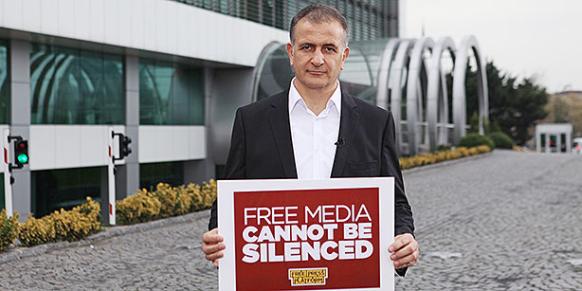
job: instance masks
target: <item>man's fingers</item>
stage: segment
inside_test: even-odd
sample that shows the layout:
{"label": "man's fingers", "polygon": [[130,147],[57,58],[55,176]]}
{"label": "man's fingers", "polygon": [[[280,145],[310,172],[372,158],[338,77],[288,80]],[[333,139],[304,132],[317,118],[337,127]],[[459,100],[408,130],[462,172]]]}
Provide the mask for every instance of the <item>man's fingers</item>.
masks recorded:
{"label": "man's fingers", "polygon": [[414,239],[411,234],[405,233],[407,234],[404,234],[396,236],[394,241],[390,247],[389,246],[389,250],[392,254],[393,253],[399,250],[404,246],[408,244],[411,240],[415,240]]}
{"label": "man's fingers", "polygon": [[202,250],[206,256],[206,259],[212,262],[215,267],[218,267],[218,259],[224,256],[223,250],[225,249],[225,245],[223,242],[223,237],[217,233],[219,229],[215,228],[203,234],[202,239]]}
{"label": "man's fingers", "polygon": [[223,241],[223,237],[219,234],[218,235],[218,230],[219,229],[215,228],[214,229],[203,234],[202,241],[207,244],[215,244]]}
{"label": "man's fingers", "polygon": [[216,252],[209,254],[206,255],[206,259],[210,261],[213,261],[213,263],[218,259],[222,258],[224,256],[224,252],[223,251],[219,251],[217,252]]}
{"label": "man's fingers", "polygon": [[402,258],[412,254],[413,253],[417,250],[417,243],[413,241],[398,250],[391,255],[391,259],[394,260],[398,260]]}
{"label": "man's fingers", "polygon": [[396,269],[413,266],[418,262],[419,253],[418,249],[411,254],[398,260],[394,261],[394,265]]}
{"label": "man's fingers", "polygon": [[225,245],[224,243],[210,244],[203,243],[202,248],[202,249],[205,254],[209,254],[217,252],[225,249]]}

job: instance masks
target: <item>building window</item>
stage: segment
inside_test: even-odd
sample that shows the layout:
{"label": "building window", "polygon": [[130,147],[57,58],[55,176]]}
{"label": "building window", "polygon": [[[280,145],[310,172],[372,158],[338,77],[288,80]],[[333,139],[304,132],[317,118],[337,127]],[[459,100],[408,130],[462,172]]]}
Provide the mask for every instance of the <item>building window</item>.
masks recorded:
{"label": "building window", "polygon": [[8,42],[0,40],[0,124],[10,124],[10,86],[8,52]]}
{"label": "building window", "polygon": [[184,162],[164,162],[162,163],[154,163],[140,164],[140,188],[144,188],[150,190],[154,190],[158,183],[166,183],[171,185],[176,186],[184,184]]}
{"label": "building window", "polygon": [[145,125],[204,125],[204,87],[203,72],[201,68],[188,67],[176,64],[160,62],[142,59],[140,62],[140,124]]}
{"label": "building window", "polygon": [[69,209],[86,201],[86,197],[91,197],[100,202],[101,186],[101,174],[106,173],[103,167],[92,167],[90,168],[60,169],[58,170],[33,171],[31,176],[32,192],[32,209],[36,217],[40,217],[51,213],[62,208]]}
{"label": "building window", "polygon": [[124,68],[122,56],[112,55],[102,53],[38,44],[33,44],[31,56],[31,124],[125,124],[125,105]]}

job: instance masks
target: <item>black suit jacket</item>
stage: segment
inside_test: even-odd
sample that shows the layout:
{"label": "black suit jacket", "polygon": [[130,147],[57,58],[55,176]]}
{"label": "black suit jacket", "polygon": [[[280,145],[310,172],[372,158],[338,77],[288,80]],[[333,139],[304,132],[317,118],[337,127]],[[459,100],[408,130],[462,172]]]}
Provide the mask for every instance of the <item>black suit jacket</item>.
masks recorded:
{"label": "black suit jacket", "polygon": [[[374,177],[389,176],[395,178],[395,235],[414,232],[414,227],[411,209],[407,200],[395,144],[395,135],[394,122],[390,113],[378,107],[371,105],[342,92],[342,101],[340,121],[340,131],[338,137],[343,142],[337,147],[331,177]],[[243,107],[237,110],[232,133],[231,145],[225,169],[225,179],[262,179],[297,178],[297,174],[292,143],[288,109],[288,92],[284,92]],[[217,228],[217,204],[215,200],[212,208],[209,229]]]}

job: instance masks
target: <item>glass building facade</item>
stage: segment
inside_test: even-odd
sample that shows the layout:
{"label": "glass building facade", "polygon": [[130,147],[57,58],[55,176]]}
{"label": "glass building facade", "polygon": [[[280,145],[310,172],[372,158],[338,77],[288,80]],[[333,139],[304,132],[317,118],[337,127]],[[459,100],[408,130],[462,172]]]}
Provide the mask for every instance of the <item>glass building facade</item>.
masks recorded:
{"label": "glass building facade", "polygon": [[144,188],[150,190],[154,189],[158,183],[166,183],[175,186],[180,185],[184,183],[184,166],[183,162],[165,162],[161,163],[150,163],[140,164],[140,188]]}
{"label": "glass building facade", "polygon": [[8,124],[10,121],[10,91],[9,72],[8,49],[8,42],[0,40],[0,124]]}
{"label": "glass building facade", "polygon": [[91,167],[89,168],[82,168],[55,170],[37,171],[31,172],[32,209],[36,217],[40,217],[62,208],[69,209],[84,202],[87,197],[92,197],[95,201],[100,201],[101,185],[102,173],[106,173],[103,167]]}
{"label": "glass building facade", "polygon": [[350,28],[352,40],[372,40],[378,38],[395,37],[398,33],[398,0],[326,0],[322,1],[308,0],[293,0],[287,1],[265,0],[173,0],[175,1],[239,18],[246,19],[255,22],[281,29],[288,30],[292,17],[302,8],[313,3],[320,3],[336,7],[347,18]]}
{"label": "glass building facade", "polygon": [[204,125],[204,87],[203,70],[198,68],[184,66],[173,63],[160,62],[146,59],[140,59],[140,124],[145,125]]}
{"label": "glass building facade", "polygon": [[65,124],[69,125],[120,124],[125,123],[125,104],[124,65],[122,56],[40,44],[33,44],[30,56],[31,68],[31,124]]}

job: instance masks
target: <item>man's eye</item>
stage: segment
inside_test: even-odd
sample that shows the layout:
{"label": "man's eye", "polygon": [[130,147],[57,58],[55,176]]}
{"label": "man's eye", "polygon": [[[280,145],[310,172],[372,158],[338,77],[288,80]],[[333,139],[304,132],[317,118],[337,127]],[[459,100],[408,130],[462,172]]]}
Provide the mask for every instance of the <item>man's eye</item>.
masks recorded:
{"label": "man's eye", "polygon": [[335,53],[336,51],[336,49],[332,47],[326,47],[325,50],[325,52],[330,53]]}
{"label": "man's eye", "polygon": [[310,45],[306,44],[304,45],[302,45],[301,48],[303,50],[308,50],[312,47]]}

